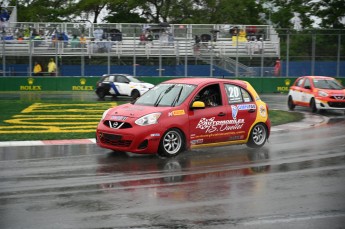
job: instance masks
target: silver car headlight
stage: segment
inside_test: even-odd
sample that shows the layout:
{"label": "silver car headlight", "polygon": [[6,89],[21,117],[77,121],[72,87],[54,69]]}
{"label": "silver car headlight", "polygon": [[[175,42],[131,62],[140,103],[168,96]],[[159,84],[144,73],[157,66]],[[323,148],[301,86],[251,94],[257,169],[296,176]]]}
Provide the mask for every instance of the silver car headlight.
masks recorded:
{"label": "silver car headlight", "polygon": [[327,97],[328,95],[329,94],[323,91],[318,91],[318,95],[322,97]]}
{"label": "silver car headlight", "polygon": [[161,113],[153,113],[146,115],[136,120],[135,122],[137,125],[144,126],[155,124],[159,123],[158,122],[158,120],[161,115]]}
{"label": "silver car headlight", "polygon": [[102,116],[101,120],[105,119],[105,118],[107,114],[110,110],[112,108],[107,109],[109,110],[104,111]]}

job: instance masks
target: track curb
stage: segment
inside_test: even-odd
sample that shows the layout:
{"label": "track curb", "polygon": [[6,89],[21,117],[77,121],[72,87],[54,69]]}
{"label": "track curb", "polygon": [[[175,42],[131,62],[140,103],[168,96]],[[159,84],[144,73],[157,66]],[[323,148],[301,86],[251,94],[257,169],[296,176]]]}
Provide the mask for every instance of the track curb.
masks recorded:
{"label": "track curb", "polygon": [[[304,129],[312,128],[320,126],[328,122],[329,118],[320,115],[307,113],[308,112],[303,112],[304,118],[302,121],[289,123],[276,126],[271,128],[271,133],[275,133],[293,131]],[[9,147],[14,146],[12,147],[27,146],[34,146],[57,145],[72,145],[91,144],[95,144],[97,140],[93,139],[67,139],[65,140],[45,140],[23,141],[6,141],[0,142],[0,147]]]}

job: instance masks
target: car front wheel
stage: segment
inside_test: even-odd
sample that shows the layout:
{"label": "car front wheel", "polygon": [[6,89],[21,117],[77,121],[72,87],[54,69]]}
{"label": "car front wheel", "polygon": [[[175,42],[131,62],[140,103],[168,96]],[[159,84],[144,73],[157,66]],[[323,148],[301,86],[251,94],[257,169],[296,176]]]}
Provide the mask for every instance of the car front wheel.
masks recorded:
{"label": "car front wheel", "polygon": [[258,148],[262,147],[265,143],[267,139],[267,127],[262,123],[258,123],[252,128],[247,145],[252,148]]}
{"label": "car front wheel", "polygon": [[133,98],[134,100],[138,98],[139,96],[140,98],[140,94],[138,90],[133,90],[131,93],[132,100]]}
{"label": "car front wheel", "polygon": [[177,155],[182,151],[184,150],[185,145],[185,141],[183,133],[178,129],[174,128],[172,128],[167,131],[162,137],[160,143],[158,153],[160,156],[167,157],[172,157]]}
{"label": "car front wheel", "polygon": [[311,110],[313,113],[317,113],[318,111],[317,106],[316,108],[316,103],[314,98],[312,98],[310,102],[310,106]]}

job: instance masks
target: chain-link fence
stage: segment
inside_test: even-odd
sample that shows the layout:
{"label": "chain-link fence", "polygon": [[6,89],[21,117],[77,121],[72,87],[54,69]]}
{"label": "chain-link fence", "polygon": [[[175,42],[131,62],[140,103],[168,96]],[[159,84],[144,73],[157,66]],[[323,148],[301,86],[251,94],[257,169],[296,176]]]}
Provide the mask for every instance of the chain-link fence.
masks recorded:
{"label": "chain-link fence", "polygon": [[[3,76],[32,76],[34,62],[40,63],[43,69],[41,74],[45,75],[66,76],[97,76],[107,73],[125,73],[137,76],[200,76],[223,77],[250,76],[271,77],[291,77],[305,75],[324,75],[340,77],[345,77],[344,45],[345,41],[344,30],[312,30],[299,32],[281,29],[275,29],[270,26],[246,25],[183,25],[157,24],[153,25],[143,24],[94,24],[87,22],[79,23],[17,23],[3,30],[0,49],[2,65],[0,67]],[[51,58],[59,69],[52,74],[48,71],[48,63]]]}

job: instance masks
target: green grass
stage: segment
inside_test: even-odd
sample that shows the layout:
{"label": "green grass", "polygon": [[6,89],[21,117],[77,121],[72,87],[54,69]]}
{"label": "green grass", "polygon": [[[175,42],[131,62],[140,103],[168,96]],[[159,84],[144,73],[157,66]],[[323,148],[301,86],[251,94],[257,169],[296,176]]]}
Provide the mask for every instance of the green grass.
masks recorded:
{"label": "green grass", "polygon": [[272,126],[280,125],[282,124],[299,121],[303,119],[303,114],[298,112],[290,112],[279,110],[271,110],[269,111],[269,115],[271,122]]}
{"label": "green grass", "polygon": [[[95,130],[103,112],[110,107],[124,103],[113,101],[81,101],[49,99],[35,101],[25,100],[6,100],[2,99],[0,102],[0,141],[38,140],[71,139],[94,138]],[[304,116],[300,113],[275,110],[270,110],[269,114],[273,126],[290,122],[301,120]]]}

